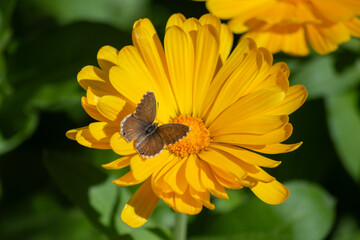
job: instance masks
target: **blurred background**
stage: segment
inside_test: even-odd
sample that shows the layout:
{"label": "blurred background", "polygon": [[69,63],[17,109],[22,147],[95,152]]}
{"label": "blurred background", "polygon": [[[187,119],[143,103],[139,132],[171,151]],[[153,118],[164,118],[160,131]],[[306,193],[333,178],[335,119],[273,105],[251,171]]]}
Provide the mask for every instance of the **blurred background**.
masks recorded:
{"label": "blurred background", "polygon": [[[136,188],[118,188],[110,182],[119,177],[123,172],[103,170],[101,164],[110,162],[117,157],[109,150],[88,149],[66,138],[64,133],[70,129],[87,125],[92,121],[81,108],[80,99],[85,93],[77,83],[76,76],[79,70],[86,65],[96,65],[96,55],[101,46],[110,45],[118,49],[131,44],[131,31],[134,21],[140,18],[150,18],[162,40],[166,21],[171,14],[181,12],[187,17],[199,17],[207,12],[204,2],[193,2],[189,0],[18,0],[0,0],[0,240],[88,239],[171,239],[174,214],[166,204],[160,203],[147,224],[140,229],[131,229],[121,222],[119,213]],[[284,61],[291,67],[290,84],[305,84],[310,95],[305,105],[289,117],[294,126],[294,134],[287,142],[292,143],[303,141],[303,145],[296,152],[270,157],[284,162],[278,168],[267,170],[290,189],[290,198],[281,206],[271,206],[261,202],[248,189],[229,191],[230,200],[212,199],[217,208],[213,211],[205,209],[198,215],[189,218],[188,239],[281,240],[347,240],[360,239],[360,188],[360,119],[359,102],[360,64],[360,39],[353,39],[348,43],[341,45],[337,52],[324,56],[313,54],[307,57],[295,58],[282,54],[274,54],[274,62]]]}

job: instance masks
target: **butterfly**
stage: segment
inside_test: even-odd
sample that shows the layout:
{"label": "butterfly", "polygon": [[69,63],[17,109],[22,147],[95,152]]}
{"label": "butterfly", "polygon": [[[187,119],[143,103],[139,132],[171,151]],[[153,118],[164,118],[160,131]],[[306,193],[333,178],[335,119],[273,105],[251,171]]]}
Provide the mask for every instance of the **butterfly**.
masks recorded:
{"label": "butterfly", "polygon": [[121,135],[129,142],[135,140],[135,148],[139,154],[141,156],[145,158],[153,157],[159,154],[164,149],[165,145],[170,145],[175,143],[187,135],[190,129],[188,126],[182,124],[174,123],[164,124],[158,127],[158,123],[153,123],[156,117],[157,111],[157,105],[154,93],[149,90],[143,97],[140,103],[138,104],[134,113],[127,116],[121,121]]}

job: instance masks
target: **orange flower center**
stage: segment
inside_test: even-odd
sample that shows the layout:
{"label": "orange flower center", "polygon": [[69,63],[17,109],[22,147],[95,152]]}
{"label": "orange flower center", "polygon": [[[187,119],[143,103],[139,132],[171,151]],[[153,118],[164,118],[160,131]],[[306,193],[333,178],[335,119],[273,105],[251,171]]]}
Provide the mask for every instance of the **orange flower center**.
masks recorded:
{"label": "orange flower center", "polygon": [[173,120],[172,123],[180,123],[189,126],[190,130],[185,138],[174,144],[167,146],[167,149],[174,154],[178,156],[183,157],[187,156],[191,154],[198,154],[201,150],[205,148],[209,145],[211,141],[210,134],[208,130],[205,126],[202,120],[196,117],[193,117],[180,115],[180,116]]}

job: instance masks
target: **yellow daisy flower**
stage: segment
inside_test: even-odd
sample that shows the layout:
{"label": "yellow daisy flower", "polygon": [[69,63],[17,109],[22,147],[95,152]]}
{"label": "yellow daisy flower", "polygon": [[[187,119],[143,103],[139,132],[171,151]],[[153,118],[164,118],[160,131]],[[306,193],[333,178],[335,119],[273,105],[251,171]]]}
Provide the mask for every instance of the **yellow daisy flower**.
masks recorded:
{"label": "yellow daisy flower", "polygon": [[242,37],[249,37],[254,39],[258,46],[267,48],[273,53],[281,51],[289,54],[301,56],[309,53],[307,41],[318,54],[327,54],[337,49],[339,44],[349,41],[351,36],[360,37],[360,20],[356,17],[360,15],[360,1],[356,0],[247,0],[206,0],[206,6],[210,12],[223,19],[230,19],[228,24],[233,32],[238,33],[247,33]]}
{"label": "yellow daisy flower", "polygon": [[[252,39],[243,39],[229,56],[233,41],[232,32],[216,17],[209,14],[202,16],[199,20],[192,18],[187,19],[179,13],[171,16],[167,23],[163,47],[152,24],[148,19],[142,19],[133,24],[133,45],[124,47],[120,51],[108,46],[101,48],[97,56],[100,67],[85,66],[78,75],[78,82],[86,91],[86,97],[82,97],[82,106],[89,115],[97,121],[85,127],[68,131],[67,137],[76,141],[80,144],[91,148],[110,149],[123,157],[102,166],[107,169],[120,169],[129,166],[129,172],[113,182],[119,186],[128,186],[143,183],[125,206],[121,216],[123,221],[133,227],[139,227],[148,220],[160,198],[175,211],[187,214],[198,214],[204,206],[210,209],[216,208],[210,201],[210,193],[219,198],[228,199],[226,189],[237,189],[248,187],[263,201],[270,204],[280,204],[289,196],[288,189],[264,171],[261,167],[274,168],[281,163],[263,156],[258,153],[275,154],[288,152],[298,148],[301,144],[280,144],[292,135],[292,127],[287,116],[303,104],[307,96],[305,88],[300,85],[289,87],[288,83],[289,69],[285,63],[273,64],[272,54],[264,48],[258,48]],[[153,92],[159,104],[156,120],[158,124],[179,123],[189,126],[191,130],[185,138],[174,144],[168,146],[158,155],[152,158],[141,158],[134,147],[134,142],[127,142],[121,135],[121,122],[128,114],[132,114],[143,95],[149,91]]]}

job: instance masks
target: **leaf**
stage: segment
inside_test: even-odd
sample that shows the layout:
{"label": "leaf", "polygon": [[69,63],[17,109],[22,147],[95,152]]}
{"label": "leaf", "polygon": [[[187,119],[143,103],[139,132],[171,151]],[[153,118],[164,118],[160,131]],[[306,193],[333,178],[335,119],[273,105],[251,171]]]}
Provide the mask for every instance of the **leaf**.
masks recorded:
{"label": "leaf", "polygon": [[345,216],[340,219],[337,227],[333,235],[333,240],[359,240],[360,238],[360,229],[355,219],[349,216]]}
{"label": "leaf", "polygon": [[325,98],[325,104],[327,112],[327,118],[330,134],[334,144],[335,148],[338,153],[343,164],[346,169],[357,182],[360,182],[360,150],[359,146],[360,138],[360,115],[358,102],[359,98],[359,92],[355,90],[346,93]]}
{"label": "leaf", "polygon": [[83,210],[92,223],[96,226],[108,236],[112,237],[116,235],[116,232],[112,225],[113,217],[113,213],[119,200],[119,189],[113,184],[108,176],[82,159],[81,155],[77,156],[73,154],[65,154],[60,152],[58,153],[46,153],[44,158],[45,164],[50,174],[58,184],[62,190],[69,198],[73,202]]}
{"label": "leaf", "polygon": [[[6,81],[1,82],[2,77],[0,73],[0,155],[13,150],[33,134],[37,127],[39,110],[60,111],[66,111],[71,119],[80,120],[87,115],[81,110],[80,99],[84,92],[76,81],[77,72],[84,66],[88,64],[96,64],[96,53],[100,47],[106,43],[113,43],[122,38],[120,32],[108,27],[95,24],[86,24],[82,23],[64,27],[52,26],[33,32],[31,37],[21,39],[16,47],[6,59]],[[5,59],[0,57],[0,70],[5,67],[3,63]]]}
{"label": "leaf", "polygon": [[79,21],[86,21],[104,23],[117,27],[117,28],[130,30],[134,22],[145,15],[146,11],[149,6],[149,0],[119,0],[115,1],[111,0],[79,0],[75,1],[71,0],[54,0],[50,1],[44,0],[32,0],[24,4],[24,8],[30,8],[34,6],[40,9],[45,15],[49,15],[53,17],[61,24],[67,24]]}
{"label": "leaf", "polygon": [[56,240],[69,239],[88,240],[92,239],[101,240],[105,240],[104,236],[92,226],[82,213],[77,209],[66,207],[62,207],[59,202],[47,193],[41,192],[35,195],[28,201],[23,201],[23,204],[12,207],[15,209],[7,208],[6,210],[2,211],[3,217],[0,221],[0,238],[10,240],[21,239],[34,240],[49,239]]}
{"label": "leaf", "polygon": [[[22,143],[22,142],[33,134],[38,124],[39,119],[37,114],[32,111],[18,112],[19,113],[4,111],[6,115],[6,112],[11,114],[11,120],[8,118],[1,117],[1,111],[0,114],[0,123],[1,127],[0,132],[0,155],[12,150]],[[8,136],[3,132],[9,130],[4,127],[10,123],[13,124],[14,128],[16,128],[15,133]],[[10,120],[12,122],[6,122]]]}
{"label": "leaf", "polygon": [[308,92],[308,100],[323,97],[325,97],[343,92],[356,86],[360,83],[360,58],[353,53],[349,52],[346,54],[337,56],[337,58],[344,62],[348,59],[353,60],[344,66],[338,66],[342,69],[337,69],[337,63],[334,55],[316,56],[303,63],[301,62],[296,62],[301,65],[297,67],[298,71],[290,77],[291,84],[304,84]]}
{"label": "leaf", "polygon": [[[156,240],[167,239],[166,234],[161,230],[156,229],[156,224],[148,224],[141,228],[133,229],[122,222],[120,217],[122,209],[131,196],[129,188],[125,187],[119,187],[111,182],[118,177],[113,175],[107,176],[104,172],[90,164],[92,156],[92,151],[97,151],[92,149],[83,154],[76,154],[56,152],[46,153],[44,161],[47,168],[51,175],[63,191],[73,203],[79,206],[93,224],[111,239],[118,239],[119,236],[125,237],[130,236],[135,240],[144,240],[142,239]],[[103,159],[108,154],[104,152]],[[151,226],[153,229],[146,228]],[[98,157],[98,154],[93,155]]]}
{"label": "leaf", "polygon": [[[210,219],[206,219],[205,221],[207,239],[243,239],[266,240],[270,239],[299,240],[317,240],[324,239],[329,232],[334,221],[335,214],[334,203],[334,199],[320,187],[313,184],[302,182],[292,182],[286,185],[290,190],[290,197],[283,204],[275,206],[268,205],[255,198],[243,204],[228,214],[214,216]],[[195,237],[192,239],[203,239]]]}

